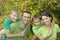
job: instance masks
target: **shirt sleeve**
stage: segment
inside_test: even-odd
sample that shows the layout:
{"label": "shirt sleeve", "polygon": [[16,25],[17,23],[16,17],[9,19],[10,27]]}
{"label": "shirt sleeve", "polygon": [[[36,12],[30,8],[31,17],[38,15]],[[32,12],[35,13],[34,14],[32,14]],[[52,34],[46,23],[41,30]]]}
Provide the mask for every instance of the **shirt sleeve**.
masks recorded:
{"label": "shirt sleeve", "polygon": [[32,30],[34,34],[38,34],[37,30],[34,25],[32,28]]}
{"label": "shirt sleeve", "polygon": [[58,31],[56,32],[60,32],[60,28],[57,24],[58,28]]}
{"label": "shirt sleeve", "polygon": [[3,29],[8,30],[10,26],[10,23],[8,19],[6,19],[3,24]]}
{"label": "shirt sleeve", "polygon": [[60,29],[58,24],[55,24],[55,29],[57,29],[57,32],[60,32]]}

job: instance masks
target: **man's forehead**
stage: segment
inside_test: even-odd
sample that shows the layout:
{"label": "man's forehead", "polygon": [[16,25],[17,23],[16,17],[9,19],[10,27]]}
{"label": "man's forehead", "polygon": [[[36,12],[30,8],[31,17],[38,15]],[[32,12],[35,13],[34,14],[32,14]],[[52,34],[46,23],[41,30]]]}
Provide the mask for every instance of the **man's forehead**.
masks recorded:
{"label": "man's forehead", "polygon": [[23,13],[23,15],[25,15],[28,16],[26,15],[30,16],[30,14],[28,13]]}

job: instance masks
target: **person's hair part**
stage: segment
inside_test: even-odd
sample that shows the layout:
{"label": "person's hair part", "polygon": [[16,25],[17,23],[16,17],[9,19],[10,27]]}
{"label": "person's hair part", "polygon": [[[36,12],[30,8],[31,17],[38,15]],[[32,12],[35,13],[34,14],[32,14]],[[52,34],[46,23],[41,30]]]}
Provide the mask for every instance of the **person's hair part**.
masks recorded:
{"label": "person's hair part", "polygon": [[23,12],[22,16],[24,13],[27,13],[31,15],[31,12],[27,11],[23,11]]}

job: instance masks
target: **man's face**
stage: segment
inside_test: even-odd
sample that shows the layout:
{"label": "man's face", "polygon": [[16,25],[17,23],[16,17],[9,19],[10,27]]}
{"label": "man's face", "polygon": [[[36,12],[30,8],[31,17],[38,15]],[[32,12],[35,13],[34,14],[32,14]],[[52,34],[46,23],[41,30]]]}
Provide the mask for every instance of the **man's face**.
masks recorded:
{"label": "man's face", "polygon": [[23,23],[26,24],[28,24],[30,21],[31,14],[25,13],[23,13],[22,20],[23,18]]}
{"label": "man's face", "polygon": [[12,12],[10,15],[10,19],[11,17],[12,21],[16,22],[18,18],[18,16],[17,12]]}

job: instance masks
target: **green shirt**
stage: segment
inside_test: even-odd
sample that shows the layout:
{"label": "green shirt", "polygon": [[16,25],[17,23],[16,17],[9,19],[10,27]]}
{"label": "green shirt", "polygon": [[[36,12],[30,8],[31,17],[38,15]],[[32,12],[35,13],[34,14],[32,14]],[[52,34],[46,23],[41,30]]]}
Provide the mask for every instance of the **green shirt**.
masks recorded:
{"label": "green shirt", "polygon": [[[11,25],[9,31],[11,34],[18,34],[22,32],[23,30],[24,32],[24,29],[21,24],[21,22],[17,22],[12,24]],[[30,26],[29,25],[25,26],[28,27],[28,28],[24,37],[17,37],[11,38],[7,38],[7,40],[28,40],[28,36],[30,35]]]}
{"label": "green shirt", "polygon": [[45,24],[43,22],[41,19],[40,23],[40,27],[33,25],[32,30],[34,34],[35,34],[39,33],[38,29]]}
{"label": "green shirt", "polygon": [[[3,26],[4,31],[5,30],[9,30],[11,24],[14,23],[10,18],[8,18],[4,21]],[[22,19],[20,18],[18,18],[17,21],[22,21]],[[1,35],[6,38],[6,35],[5,34]]]}
{"label": "green shirt", "polygon": [[33,24],[32,30],[34,34],[35,34],[39,33],[38,29],[41,27],[38,27],[34,25]]}
{"label": "green shirt", "polygon": [[[57,34],[57,32],[60,32],[60,29],[58,25],[56,24],[54,24],[53,32],[52,35],[46,40],[56,40]],[[48,34],[48,30],[46,28],[42,27],[40,29],[39,27],[38,34],[39,34],[43,37],[44,37]]]}
{"label": "green shirt", "polygon": [[[10,24],[14,23],[13,22],[10,18],[8,18],[4,21],[3,25],[3,29],[8,30],[10,28]],[[22,19],[20,18],[19,17],[17,21],[20,21]]]}

